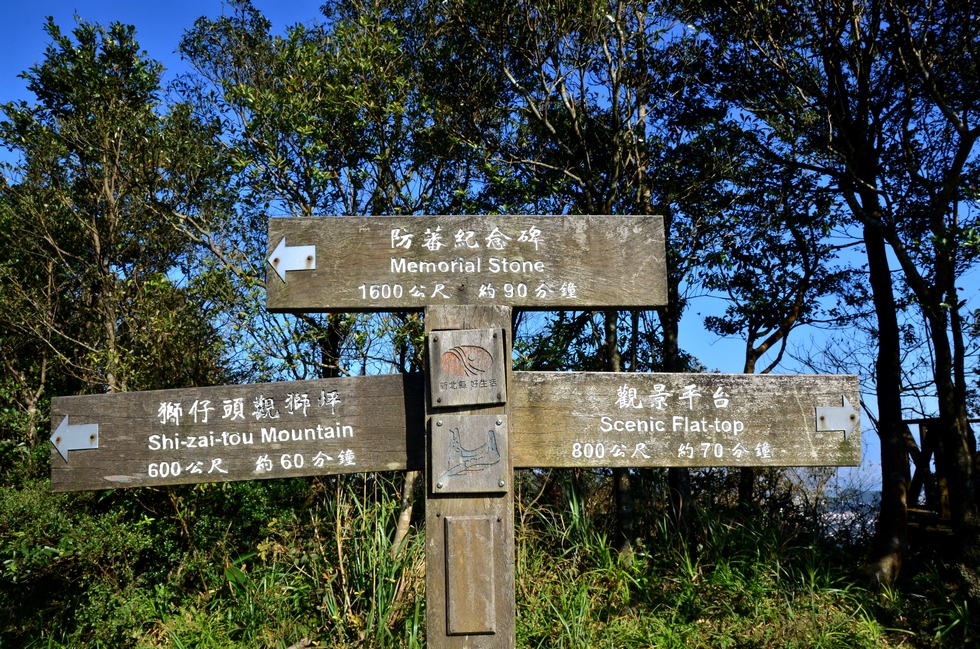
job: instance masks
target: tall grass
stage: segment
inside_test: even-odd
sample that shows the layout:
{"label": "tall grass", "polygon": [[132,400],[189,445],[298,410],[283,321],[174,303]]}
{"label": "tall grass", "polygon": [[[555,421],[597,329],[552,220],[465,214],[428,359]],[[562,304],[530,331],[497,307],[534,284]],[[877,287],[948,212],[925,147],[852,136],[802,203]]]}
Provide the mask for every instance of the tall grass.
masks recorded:
{"label": "tall grass", "polygon": [[[307,646],[348,648],[424,647],[424,533],[418,509],[412,532],[394,559],[390,553],[400,498],[400,477],[366,476],[64,496],[50,493],[44,481],[0,492],[0,606],[5,613],[0,629],[0,647],[186,647],[203,648]],[[809,511],[792,511],[792,499],[776,498],[752,510],[729,505],[717,497],[684,527],[671,524],[658,474],[637,475],[636,535],[629,558],[621,558],[611,539],[610,477],[600,472],[523,472],[516,497],[517,635],[519,647],[591,648],[596,647],[969,647],[978,640],[977,605],[940,557],[919,552],[894,591],[867,592],[857,574],[863,548],[828,536]]]}

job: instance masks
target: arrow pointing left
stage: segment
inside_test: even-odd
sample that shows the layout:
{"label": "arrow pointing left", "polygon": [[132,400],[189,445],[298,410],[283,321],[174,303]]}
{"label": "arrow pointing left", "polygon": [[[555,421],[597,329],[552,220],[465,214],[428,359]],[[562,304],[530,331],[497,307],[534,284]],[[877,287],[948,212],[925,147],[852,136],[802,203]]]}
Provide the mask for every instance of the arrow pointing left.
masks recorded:
{"label": "arrow pointing left", "polygon": [[51,437],[51,441],[67,464],[68,461],[68,451],[75,450],[98,449],[98,424],[68,425],[68,415],[66,415]]}
{"label": "arrow pointing left", "polygon": [[287,246],[285,235],[268,259],[284,283],[286,280],[286,272],[296,270],[314,270],[316,266],[316,245],[300,246]]}

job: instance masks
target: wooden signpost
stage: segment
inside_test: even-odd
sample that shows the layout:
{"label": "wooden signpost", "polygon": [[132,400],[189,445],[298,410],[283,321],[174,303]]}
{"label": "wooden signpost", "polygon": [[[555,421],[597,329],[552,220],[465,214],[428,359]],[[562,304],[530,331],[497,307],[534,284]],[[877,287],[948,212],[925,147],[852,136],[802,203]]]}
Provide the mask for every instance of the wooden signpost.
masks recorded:
{"label": "wooden signpost", "polygon": [[426,547],[427,643],[432,648],[509,648],[515,645],[513,474],[514,467],[658,467],[858,465],[861,458],[858,382],[855,376],[810,376],[513,372],[511,361],[511,309],[651,308],[664,304],[666,294],[663,226],[660,217],[440,216],[398,217],[270,219],[267,307],[276,311],[425,310],[427,365],[425,375],[397,375],[62,398],[52,400],[52,485],[59,491],[407,469],[426,471]]}
{"label": "wooden signpost", "polygon": [[[53,398],[52,403],[53,443],[52,486],[55,491],[64,491],[207,482],[215,482],[420,468],[423,460],[423,380],[418,375],[389,375],[364,378],[349,378]],[[69,433],[77,426],[89,432],[74,442]]]}

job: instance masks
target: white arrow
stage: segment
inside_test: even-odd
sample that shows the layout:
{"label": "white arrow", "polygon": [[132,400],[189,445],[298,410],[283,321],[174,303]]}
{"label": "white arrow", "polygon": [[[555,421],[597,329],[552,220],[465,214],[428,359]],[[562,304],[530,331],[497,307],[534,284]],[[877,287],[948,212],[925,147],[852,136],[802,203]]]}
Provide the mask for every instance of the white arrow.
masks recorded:
{"label": "white arrow", "polygon": [[816,430],[819,432],[843,430],[845,442],[847,440],[847,436],[853,432],[859,423],[859,417],[858,413],[849,402],[846,397],[842,397],[843,403],[843,407],[816,407]]}
{"label": "white arrow", "polygon": [[73,450],[98,449],[98,424],[68,425],[68,415],[66,415],[51,437],[51,441],[67,464],[68,461],[68,451]]}
{"label": "white arrow", "polygon": [[316,245],[300,246],[287,246],[285,235],[268,259],[269,262],[279,275],[283,282],[286,282],[286,272],[296,270],[312,270],[316,268]]}

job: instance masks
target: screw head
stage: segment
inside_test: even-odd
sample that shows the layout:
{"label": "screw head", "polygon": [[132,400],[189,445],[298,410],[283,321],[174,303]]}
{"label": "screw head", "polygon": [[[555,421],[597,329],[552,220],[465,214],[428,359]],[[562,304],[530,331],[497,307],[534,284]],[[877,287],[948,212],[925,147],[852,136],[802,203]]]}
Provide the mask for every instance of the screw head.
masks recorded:
{"label": "screw head", "polygon": [[437,336],[433,336],[433,342],[437,342],[439,341],[439,337]]}
{"label": "screw head", "polygon": [[440,489],[443,488],[443,483],[441,482],[437,482],[436,487]]}
{"label": "screw head", "polygon": [[443,425],[443,421],[441,420],[437,420],[436,423],[437,426],[440,427]]}
{"label": "screw head", "polygon": [[500,426],[500,425],[504,424],[503,423],[502,419],[498,418],[497,420],[496,418],[496,425]]}
{"label": "screw head", "polygon": [[436,398],[437,403],[441,403],[442,402],[442,398],[441,397],[437,397],[437,400]]}
{"label": "screw head", "polygon": [[505,486],[505,482],[502,480],[501,479],[498,483],[499,488],[500,487],[504,487]]}

